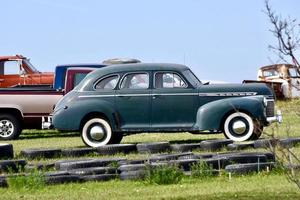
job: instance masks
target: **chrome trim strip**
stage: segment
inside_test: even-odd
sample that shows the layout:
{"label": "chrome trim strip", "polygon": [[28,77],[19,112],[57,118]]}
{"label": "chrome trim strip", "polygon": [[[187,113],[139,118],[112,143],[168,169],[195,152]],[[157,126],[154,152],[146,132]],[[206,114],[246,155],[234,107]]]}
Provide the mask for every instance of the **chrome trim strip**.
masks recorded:
{"label": "chrome trim strip", "polygon": [[197,95],[202,96],[252,96],[258,94],[255,92],[233,92],[227,93],[223,92],[225,93],[161,93],[143,94],[123,94],[105,95],[85,95],[79,96],[79,98],[96,97],[111,97],[118,96],[116,97],[124,96],[128,97],[149,96],[199,96]]}
{"label": "chrome trim strip", "polygon": [[88,98],[101,97],[113,97],[116,95],[81,95],[83,96],[78,96],[78,98]]}
{"label": "chrome trim strip", "polygon": [[113,96],[120,97],[130,97],[147,96],[196,96],[199,94],[195,93],[172,93],[166,94],[155,93],[151,94],[124,94],[108,95],[83,95],[78,97],[81,98],[87,98],[91,97],[89,98],[98,97],[115,97]]}
{"label": "chrome trim strip", "polygon": [[121,97],[132,97],[145,96],[152,96],[149,94],[118,94],[114,96]]}
{"label": "chrome trim strip", "polygon": [[257,94],[257,92],[221,92],[217,93],[199,93],[199,96],[253,96]]}
{"label": "chrome trim strip", "polygon": [[198,96],[198,93],[164,93],[166,94],[158,93],[154,93],[150,95],[155,96]]}

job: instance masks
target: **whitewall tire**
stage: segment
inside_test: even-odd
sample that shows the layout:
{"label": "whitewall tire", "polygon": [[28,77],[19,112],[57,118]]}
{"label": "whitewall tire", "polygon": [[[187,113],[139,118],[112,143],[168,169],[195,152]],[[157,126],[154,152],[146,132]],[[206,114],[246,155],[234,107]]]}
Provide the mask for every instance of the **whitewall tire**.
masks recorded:
{"label": "whitewall tire", "polygon": [[89,120],[84,124],[84,125],[81,132],[81,137],[84,143],[89,146],[92,147],[96,147],[103,146],[110,143],[112,139],[112,130],[110,124],[105,120],[101,118],[93,118]]}
{"label": "whitewall tire", "polygon": [[242,112],[236,112],[231,114],[226,118],[226,119],[224,123],[224,133],[227,138],[238,142],[249,140],[254,133],[254,124],[253,120],[249,115]]}

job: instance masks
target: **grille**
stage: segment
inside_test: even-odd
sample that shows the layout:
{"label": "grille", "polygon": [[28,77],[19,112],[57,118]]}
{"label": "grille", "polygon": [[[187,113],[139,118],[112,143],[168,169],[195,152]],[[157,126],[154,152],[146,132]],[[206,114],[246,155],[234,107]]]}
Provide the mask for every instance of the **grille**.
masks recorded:
{"label": "grille", "polygon": [[271,117],[275,116],[275,105],[274,100],[268,100],[268,102],[266,110],[266,115],[267,117]]}

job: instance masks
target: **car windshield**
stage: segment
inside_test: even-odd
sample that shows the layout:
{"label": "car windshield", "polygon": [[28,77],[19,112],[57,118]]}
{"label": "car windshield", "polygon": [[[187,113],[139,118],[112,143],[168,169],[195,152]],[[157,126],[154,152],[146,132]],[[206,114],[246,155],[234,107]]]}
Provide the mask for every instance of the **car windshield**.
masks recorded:
{"label": "car windshield", "polygon": [[33,72],[39,72],[30,62],[28,59],[25,59],[24,62]]}
{"label": "car windshield", "polygon": [[183,70],[183,75],[187,78],[194,87],[196,87],[202,84],[201,82],[194,74],[191,70],[185,70],[184,72]]}
{"label": "car windshield", "polygon": [[264,70],[263,73],[264,78],[265,77],[278,76],[279,74],[277,70],[275,69],[267,69],[269,70]]}
{"label": "car windshield", "polygon": [[298,68],[289,68],[288,72],[289,72],[290,77],[295,78],[296,78],[300,77],[299,72],[297,69]]}

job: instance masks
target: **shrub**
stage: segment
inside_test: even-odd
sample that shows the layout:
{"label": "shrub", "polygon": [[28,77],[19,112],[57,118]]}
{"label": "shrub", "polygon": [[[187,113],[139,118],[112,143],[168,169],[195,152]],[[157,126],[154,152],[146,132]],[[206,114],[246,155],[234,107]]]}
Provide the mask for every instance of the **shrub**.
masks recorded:
{"label": "shrub", "polygon": [[203,162],[197,162],[199,163],[192,164],[191,167],[191,176],[195,178],[205,178],[213,176],[213,170],[207,163]]}
{"label": "shrub", "polygon": [[172,165],[162,165],[164,166],[159,166],[152,168],[150,168],[148,176],[146,177],[146,181],[151,184],[156,184],[160,185],[173,184],[179,183],[182,179],[184,175],[182,171],[176,166]]}
{"label": "shrub", "polygon": [[36,190],[44,187],[45,185],[45,183],[44,174],[36,170],[27,175],[18,175],[9,177],[7,181],[8,183],[9,188],[11,188],[19,191],[20,190]]}

